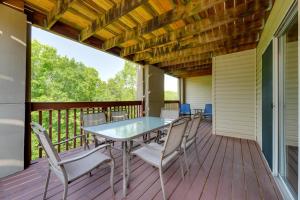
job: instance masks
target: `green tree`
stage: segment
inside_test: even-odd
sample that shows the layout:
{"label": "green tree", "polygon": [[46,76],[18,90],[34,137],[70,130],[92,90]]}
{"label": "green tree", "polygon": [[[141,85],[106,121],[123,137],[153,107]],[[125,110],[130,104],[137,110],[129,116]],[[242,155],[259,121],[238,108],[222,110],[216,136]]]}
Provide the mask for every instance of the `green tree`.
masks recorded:
{"label": "green tree", "polygon": [[166,91],[164,92],[165,98],[165,100],[178,100],[179,99],[178,94],[177,92],[173,91]]}

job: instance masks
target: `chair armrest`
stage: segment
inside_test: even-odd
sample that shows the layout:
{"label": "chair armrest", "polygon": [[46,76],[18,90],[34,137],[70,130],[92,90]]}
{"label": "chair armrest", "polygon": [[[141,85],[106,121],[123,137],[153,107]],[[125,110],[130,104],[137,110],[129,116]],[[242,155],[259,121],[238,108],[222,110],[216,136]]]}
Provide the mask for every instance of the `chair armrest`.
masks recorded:
{"label": "chair armrest", "polygon": [[143,147],[145,147],[149,149],[156,150],[162,150],[160,149],[159,149],[152,147],[145,143],[135,140],[132,140],[135,142],[139,144]]}
{"label": "chair armrest", "polygon": [[58,161],[58,165],[62,165],[76,161],[84,158],[100,150],[101,149],[103,149],[105,147],[109,147],[112,145],[108,144],[104,144],[102,145],[101,145],[97,147],[86,153],[79,156],[78,156],[68,159],[63,160],[59,162]]}

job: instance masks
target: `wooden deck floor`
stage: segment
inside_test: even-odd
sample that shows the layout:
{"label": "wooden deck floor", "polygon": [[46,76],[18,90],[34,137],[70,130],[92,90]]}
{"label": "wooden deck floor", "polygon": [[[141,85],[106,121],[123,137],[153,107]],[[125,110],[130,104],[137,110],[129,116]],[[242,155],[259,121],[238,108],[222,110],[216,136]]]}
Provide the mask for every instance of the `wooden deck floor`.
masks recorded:
{"label": "wooden deck floor", "polygon": [[[283,199],[265,162],[262,158],[262,154],[256,142],[252,141],[211,135],[211,123],[203,123],[200,128],[197,141],[200,155],[200,163],[197,162],[196,155],[193,147],[189,151],[189,158],[191,162],[190,172],[185,174],[185,180],[182,180],[178,161],[176,161],[165,170],[164,174],[166,191],[169,199],[187,200],[194,199],[234,199],[238,200],[247,199],[264,199],[268,200],[279,199]],[[46,176],[47,164],[46,160],[41,160],[36,164],[32,165],[27,169],[15,175],[0,179],[0,199],[41,199]],[[157,170],[136,157],[131,160],[131,170],[132,174],[127,199],[162,199],[158,170]],[[91,177],[85,176],[69,185],[68,199],[112,199],[111,191],[109,187],[109,167],[103,166],[94,171]],[[117,150],[113,150],[116,162],[115,188],[116,192],[115,199],[122,199],[122,161],[121,152]],[[61,199],[63,187],[55,176],[51,176],[47,199]],[[62,158],[79,152],[83,149],[78,149],[62,154]]]}

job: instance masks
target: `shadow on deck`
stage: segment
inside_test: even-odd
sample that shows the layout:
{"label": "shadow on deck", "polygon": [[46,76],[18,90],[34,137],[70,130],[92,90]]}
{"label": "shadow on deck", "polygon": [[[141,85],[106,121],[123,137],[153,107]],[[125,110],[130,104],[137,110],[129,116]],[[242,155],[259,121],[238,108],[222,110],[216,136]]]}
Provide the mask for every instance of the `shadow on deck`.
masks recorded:
{"label": "shadow on deck", "polygon": [[[185,179],[182,181],[178,161],[176,161],[165,170],[164,176],[166,192],[169,199],[220,199],[224,200],[229,199],[235,199],[239,200],[246,199],[283,199],[263,158],[259,147],[256,142],[248,140],[211,135],[211,124],[204,122],[200,127],[197,141],[200,159],[200,163],[197,162],[196,155],[193,147],[189,150],[190,172],[185,174]],[[15,175],[0,179],[0,199],[42,199],[42,195],[46,178],[47,166],[47,161],[43,159],[37,163],[32,165],[27,169]],[[131,159],[131,176],[130,185],[128,191],[127,199],[162,199],[158,170],[149,165],[136,157]],[[110,171],[109,167],[103,165],[93,172],[91,178],[87,175],[74,182],[69,185],[68,199],[112,199],[111,192],[109,185],[109,177]],[[121,151],[117,150],[112,150],[116,161],[115,187],[116,192],[115,199],[122,199],[122,160]],[[47,199],[61,199],[63,187],[60,181],[53,175],[50,179],[50,183],[47,196]],[[62,158],[82,152],[82,147],[74,150],[61,154]]]}

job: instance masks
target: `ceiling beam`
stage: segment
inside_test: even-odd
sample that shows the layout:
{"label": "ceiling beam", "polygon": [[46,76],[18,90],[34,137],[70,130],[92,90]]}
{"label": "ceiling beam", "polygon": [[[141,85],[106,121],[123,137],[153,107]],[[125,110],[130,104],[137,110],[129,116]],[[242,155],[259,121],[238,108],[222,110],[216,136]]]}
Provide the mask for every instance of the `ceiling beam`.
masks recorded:
{"label": "ceiling beam", "polygon": [[208,52],[210,53],[196,54],[198,55],[191,55],[180,57],[176,59],[171,61],[167,61],[163,62],[158,65],[160,67],[166,67],[168,66],[181,64],[186,63],[200,61],[198,60],[211,59],[212,57],[212,53]]}
{"label": "ceiling beam", "polygon": [[12,8],[22,12],[24,11],[25,3],[24,5],[24,0],[0,0],[0,4],[1,3]]}
{"label": "ceiling beam", "polygon": [[139,25],[132,30],[126,32],[110,39],[105,42],[102,47],[104,50],[109,49],[115,46],[118,46],[123,43],[129,40],[139,39],[141,37],[145,34],[151,33],[153,31],[165,26],[182,19],[185,19],[198,13],[212,8],[217,4],[225,2],[227,0],[212,0],[207,3],[207,0],[191,0],[185,5],[179,5],[175,7],[175,9],[169,11],[159,16],[157,16],[150,20],[144,25]]}
{"label": "ceiling beam", "polygon": [[123,16],[124,16],[138,7],[149,1],[150,0],[124,0],[120,2],[122,3],[121,4],[117,4],[110,9],[103,15],[100,16],[100,17],[93,21],[91,25],[84,29],[82,31],[80,35],[80,40],[83,41],[85,40],[97,32],[97,31],[102,29],[114,22]]}
{"label": "ceiling beam", "polygon": [[134,53],[147,50],[156,46],[168,44],[174,44],[179,40],[186,37],[194,35],[199,35],[199,34],[210,30],[226,24],[234,22],[239,24],[244,23],[248,21],[262,20],[264,16],[266,8],[258,7],[252,8],[256,10],[253,12],[246,12],[249,14],[245,15],[245,12],[251,9],[252,3],[248,6],[244,6],[249,4],[240,4],[239,7],[227,9],[226,12],[215,13],[216,15],[201,20],[192,24],[189,24],[183,27],[157,37],[152,38],[148,40],[143,40],[136,44],[125,48],[121,51],[121,56],[126,56],[130,54],[134,54]]}
{"label": "ceiling beam", "polygon": [[50,12],[47,16],[47,23],[46,27],[47,29],[51,29],[51,28],[63,15],[68,9],[71,5],[71,4],[75,2],[77,0],[57,0],[54,9],[50,11]]}
{"label": "ceiling beam", "polygon": [[258,38],[257,34],[247,38],[243,38],[243,37],[235,39],[216,42],[209,44],[204,45],[201,47],[192,48],[174,52],[158,57],[153,58],[148,61],[149,64],[154,64],[164,62],[170,60],[175,60],[181,57],[192,55],[197,55],[205,53],[211,53],[215,56],[214,52],[222,50],[223,51],[228,51],[232,48],[234,48],[243,45],[251,44],[255,44],[258,42]]}
{"label": "ceiling beam", "polygon": [[179,77],[185,78],[188,77],[203,76],[207,75],[211,75],[212,73],[212,68],[207,68],[209,69],[198,70],[191,72],[174,72],[172,73],[166,72],[174,76]]}
{"label": "ceiling beam", "polygon": [[206,64],[210,64],[212,63],[212,59],[211,58],[207,59],[201,60],[190,62],[174,65],[170,65],[166,67],[167,66],[161,67],[160,67],[161,69],[169,71],[177,69],[184,69],[193,67],[198,66],[204,65]]}
{"label": "ceiling beam", "polygon": [[202,46],[210,43],[228,39],[228,40],[242,36],[247,36],[255,34],[263,29],[264,23],[260,18],[259,20],[245,24],[243,22],[237,23],[233,23],[216,28],[200,34],[192,38],[186,40],[178,41],[169,45],[162,46],[156,47],[148,51],[141,52],[134,55],[134,61],[149,59],[150,54],[152,58],[177,51],[187,49],[189,48]]}
{"label": "ceiling beam", "polygon": [[205,44],[222,40],[236,38],[240,36],[246,36],[253,35],[257,33],[262,31],[264,23],[260,20],[258,21],[240,25],[236,23],[232,23],[206,32],[187,40],[179,41],[177,44],[169,45],[162,47],[158,47],[153,49],[153,57],[176,51],[185,49],[199,46]]}
{"label": "ceiling beam", "polygon": [[197,71],[208,69],[210,69],[212,67],[212,63],[207,63],[209,64],[205,64],[191,67],[183,69],[178,69],[168,70],[164,70],[170,73],[186,73],[190,72],[191,73]]}

